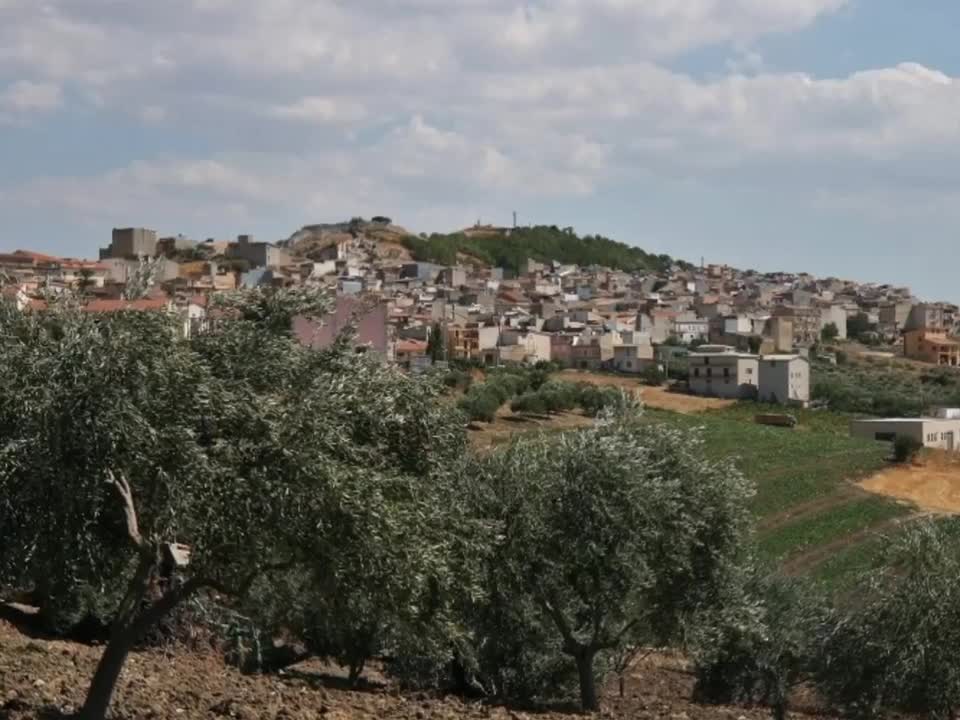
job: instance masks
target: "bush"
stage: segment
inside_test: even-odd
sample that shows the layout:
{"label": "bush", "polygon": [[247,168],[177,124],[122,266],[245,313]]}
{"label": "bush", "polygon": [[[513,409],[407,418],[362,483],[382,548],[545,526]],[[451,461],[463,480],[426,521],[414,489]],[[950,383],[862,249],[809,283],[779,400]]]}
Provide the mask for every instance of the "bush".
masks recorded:
{"label": "bush", "polygon": [[835,619],[824,634],[817,676],[820,690],[831,705],[861,716],[873,716],[883,709],[898,710],[934,718],[952,718],[960,703],[960,524],[955,521],[924,521],[915,523],[887,549],[886,568],[869,577],[857,591],[858,605]]}
{"label": "bush", "polygon": [[644,369],[644,370],[641,374],[641,380],[646,385],[656,387],[663,385],[667,378],[666,374],[657,364],[653,364]]}
{"label": "bush", "polygon": [[778,575],[762,575],[754,568],[744,587],[734,589],[711,617],[701,617],[691,633],[693,658],[696,679],[695,696],[700,702],[766,704],[772,708],[776,718],[785,718],[790,690],[810,675],[817,644],[818,632],[826,617],[825,605],[811,589],[798,580]]}
{"label": "bush", "polygon": [[923,448],[923,444],[911,436],[898,435],[894,443],[894,461],[901,463],[912,462]]}

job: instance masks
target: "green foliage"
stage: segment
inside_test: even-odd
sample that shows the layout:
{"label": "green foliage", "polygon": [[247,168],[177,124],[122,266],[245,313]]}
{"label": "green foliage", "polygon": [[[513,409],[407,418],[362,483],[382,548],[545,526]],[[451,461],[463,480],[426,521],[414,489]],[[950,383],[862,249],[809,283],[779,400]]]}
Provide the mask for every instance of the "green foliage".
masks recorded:
{"label": "green foliage", "polygon": [[907,463],[913,461],[923,448],[923,444],[918,440],[912,436],[898,435],[895,440],[893,446],[893,452],[894,460],[899,463]]}
{"label": "green foliage", "polygon": [[741,585],[729,588],[722,604],[697,618],[691,629],[689,639],[696,677],[695,698],[704,701],[718,703],[764,704],[770,706],[777,718],[785,718],[790,690],[808,678],[815,666],[818,634],[827,616],[826,604],[808,584],[800,580],[775,574],[765,574],[754,567]]}
{"label": "green foliage", "polygon": [[641,374],[641,379],[644,384],[649,386],[656,387],[662,386],[667,381],[667,374],[656,364],[650,364]]}
{"label": "green foliage", "polygon": [[917,417],[923,415],[931,405],[960,405],[960,373],[949,370],[918,371],[911,366],[898,367],[889,362],[885,367],[869,357],[867,363],[840,363],[836,365],[820,362],[813,363],[811,390],[813,399],[822,402],[835,411],[886,417]]}
{"label": "green foliage", "polygon": [[640,249],[600,236],[578,236],[551,225],[514,229],[510,236],[495,235],[467,237],[463,232],[446,235],[434,234],[426,238],[410,235],[403,237],[403,242],[416,260],[448,265],[456,265],[458,253],[465,253],[489,265],[502,267],[514,273],[522,270],[528,258],[543,262],[555,260],[564,263],[584,266],[599,265],[627,271],[664,270],[674,263],[668,256],[651,254]]}
{"label": "green foliage", "polygon": [[839,335],[839,329],[835,323],[831,322],[824,326],[821,331],[821,340],[825,343],[833,342]]}
{"label": "green foliage", "polygon": [[435,323],[431,329],[427,346],[427,354],[431,359],[431,361],[435,363],[444,359],[446,353],[444,332],[439,322]]}
{"label": "green foliage", "polygon": [[705,461],[696,435],[641,422],[633,409],[582,432],[521,437],[507,447],[483,458],[477,502],[484,517],[501,525],[503,534],[489,567],[490,583],[517,611],[516,621],[529,624],[528,634],[554,637],[557,646],[579,670],[581,701],[586,708],[595,707],[594,662],[635,643],[665,642],[675,637],[682,615],[714,600],[740,552],[750,520],[745,506],[751,488],[728,463]]}
{"label": "green foliage", "polygon": [[594,418],[607,409],[622,409],[629,404],[628,398],[620,388],[599,386],[589,383],[578,383],[550,380],[538,385],[531,381],[531,390],[514,399],[511,405],[511,411],[518,413],[544,414],[570,411],[578,407],[582,408],[585,414]]}
{"label": "green foliage", "polygon": [[830,704],[866,718],[888,710],[900,710],[934,718],[952,718],[960,704],[960,545],[960,527],[956,520],[934,521],[918,521],[891,544],[886,557],[886,567],[874,573],[857,591],[858,603],[837,617],[825,634],[817,683]]}
{"label": "green foliage", "polygon": [[860,339],[866,334],[874,332],[876,328],[875,324],[871,323],[866,313],[861,312],[847,319],[847,327],[848,337],[855,340]]}
{"label": "green foliage", "polygon": [[529,379],[523,370],[516,371],[509,369],[491,371],[484,382],[472,384],[467,392],[459,403],[459,407],[468,417],[472,421],[493,422],[497,412],[504,403],[511,398],[522,393],[529,385]]}

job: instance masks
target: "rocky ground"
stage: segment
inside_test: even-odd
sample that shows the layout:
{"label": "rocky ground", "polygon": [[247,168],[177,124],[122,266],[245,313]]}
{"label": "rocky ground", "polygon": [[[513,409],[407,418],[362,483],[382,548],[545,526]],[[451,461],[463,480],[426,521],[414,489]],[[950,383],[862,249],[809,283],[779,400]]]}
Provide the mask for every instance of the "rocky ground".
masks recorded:
{"label": "rocky ground", "polygon": [[[452,719],[457,718],[503,720],[572,720],[576,715],[558,711],[532,712],[423,694],[403,694],[384,683],[373,682],[365,690],[349,691],[329,668],[308,663],[274,676],[246,676],[225,665],[216,654],[181,650],[152,650],[131,655],[113,705],[114,718],[126,720],[155,720],[201,718],[241,718],[247,720],[364,720],[378,718],[400,720]],[[69,717],[82,701],[84,691],[100,653],[100,648],[61,641],[30,638],[0,619],[0,720],[52,719]],[[672,720],[759,720],[770,715],[761,709],[706,707],[689,703],[691,679],[675,660],[659,658],[642,663],[627,680],[624,699],[612,687],[605,698],[602,718],[668,718]]]}

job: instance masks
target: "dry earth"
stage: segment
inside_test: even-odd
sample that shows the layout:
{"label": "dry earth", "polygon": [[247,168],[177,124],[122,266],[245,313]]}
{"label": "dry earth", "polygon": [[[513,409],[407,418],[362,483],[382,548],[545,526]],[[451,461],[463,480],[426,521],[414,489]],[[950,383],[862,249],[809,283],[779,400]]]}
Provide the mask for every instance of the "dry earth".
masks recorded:
{"label": "dry earth", "polygon": [[[132,655],[123,674],[112,711],[117,720],[191,720],[195,718],[238,718],[246,720],[370,720],[486,719],[495,720],[573,720],[577,715],[559,711],[529,712],[425,694],[403,694],[383,683],[371,684],[361,692],[344,690],[340,679],[326,674],[327,667],[307,663],[276,676],[246,676],[224,665],[217,655],[183,650],[170,651],[150,650]],[[0,620],[0,719],[13,720],[69,717],[79,705],[101,649],[67,642],[26,638],[11,625]],[[620,698],[612,687],[605,697],[603,717],[614,719],[669,718],[673,720],[759,720],[770,716],[766,710],[695,705],[689,701],[693,680],[677,659],[657,657],[642,661],[627,679],[625,697]]]}
{"label": "dry earth", "polygon": [[870,492],[912,502],[922,509],[939,513],[960,513],[960,460],[944,452],[926,451],[914,464],[894,467],[883,471],[861,482],[860,486]]}

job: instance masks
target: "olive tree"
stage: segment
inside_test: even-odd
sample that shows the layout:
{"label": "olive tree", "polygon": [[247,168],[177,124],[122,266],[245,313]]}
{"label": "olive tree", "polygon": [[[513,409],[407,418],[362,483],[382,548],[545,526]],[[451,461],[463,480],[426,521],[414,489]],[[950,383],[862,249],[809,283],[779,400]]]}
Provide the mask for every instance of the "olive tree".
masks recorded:
{"label": "olive tree", "polygon": [[[416,474],[431,462],[431,444],[451,439],[424,419],[431,394],[374,361],[337,347],[323,353],[302,348],[290,335],[290,318],[299,311],[324,308],[323,300],[283,290],[228,297],[223,317],[211,332],[189,341],[178,339],[172,317],[132,312],[95,317],[67,304],[44,313],[20,314],[8,307],[0,308],[0,361],[5,369],[0,385],[0,585],[37,590],[42,605],[83,586],[115,602],[108,642],[94,676],[81,715],[92,720],[104,718],[128,652],[161,618],[186,599],[204,592],[241,599],[264,573],[282,573],[296,566],[319,566],[335,556],[354,528],[372,524],[364,495],[386,491],[395,475]],[[379,458],[385,448],[394,449],[400,464],[385,478]],[[376,416],[355,412],[378,391],[381,411]],[[386,388],[399,385],[403,397],[422,401],[390,404]],[[403,452],[407,442],[424,452]]]}
{"label": "olive tree", "polygon": [[842,707],[855,714],[868,717],[891,711],[905,711],[935,718],[953,718],[960,707],[960,523],[953,519],[916,521],[889,544],[883,567],[870,574],[856,592],[857,603],[839,614],[827,628],[822,645],[818,681],[821,691],[834,706]]}
{"label": "olive tree", "polygon": [[798,579],[767,572],[752,564],[741,576],[734,575],[720,603],[693,618],[687,636],[687,647],[692,657],[696,676],[695,699],[705,702],[767,704],[777,720],[787,717],[791,689],[811,678],[817,663],[819,633],[830,615],[827,603],[811,584]]}
{"label": "olive tree", "polygon": [[496,590],[523,613],[520,617],[540,628],[527,633],[532,636],[552,635],[559,649],[576,668],[583,709],[597,709],[596,661],[628,646],[674,639],[685,614],[714,601],[728,574],[734,569],[750,522],[746,503],[752,488],[730,464],[705,460],[698,435],[644,422],[639,410],[631,406],[616,416],[608,415],[587,431],[519,438],[481,463],[475,501],[481,515],[500,523],[501,540],[494,553],[489,571]]}

